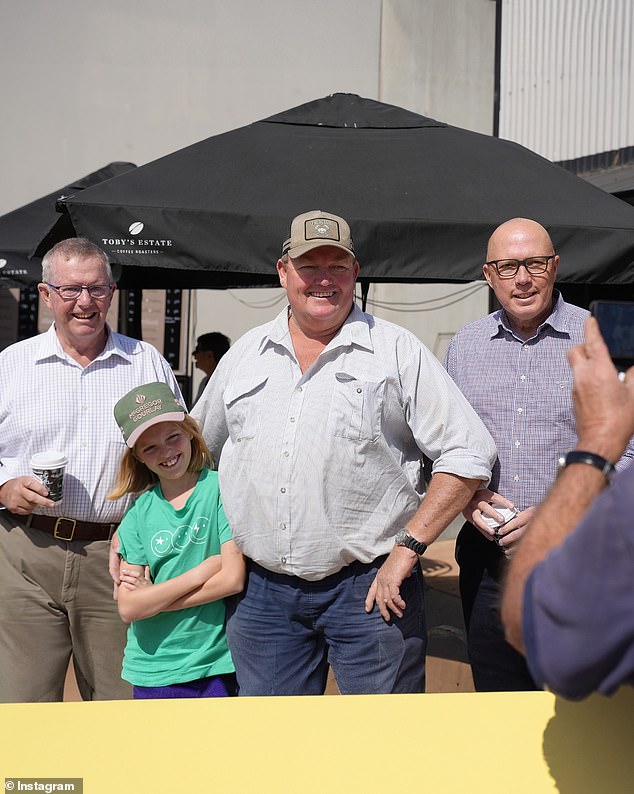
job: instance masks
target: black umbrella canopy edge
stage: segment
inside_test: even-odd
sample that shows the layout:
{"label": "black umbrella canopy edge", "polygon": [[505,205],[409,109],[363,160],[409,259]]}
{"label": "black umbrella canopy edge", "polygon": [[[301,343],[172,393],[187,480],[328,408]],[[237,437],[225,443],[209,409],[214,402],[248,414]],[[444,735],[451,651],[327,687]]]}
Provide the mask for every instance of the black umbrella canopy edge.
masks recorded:
{"label": "black umbrella canopy edge", "polygon": [[[339,213],[350,220],[364,274],[376,282],[407,283],[412,281],[461,282],[481,279],[481,265],[489,234],[501,221],[524,214],[546,225],[562,255],[560,280],[583,283],[631,283],[634,275],[634,209],[520,145],[475,133],[353,95],[333,95],[189,146],[66,201],[76,231],[104,245],[113,259],[126,267],[174,268],[174,279],[184,286],[201,281],[194,271],[209,270],[209,286],[222,286],[234,280],[276,283],[275,264],[292,215],[317,207]],[[451,157],[443,156],[440,172],[452,188],[442,204],[435,181],[426,177],[425,168],[435,166],[441,158],[435,151],[427,167],[422,163],[398,173],[398,187],[388,192],[379,178],[363,198],[370,206],[360,213],[355,207],[355,178],[337,181],[327,169],[339,146],[354,140],[355,146],[346,150],[345,160],[353,160],[354,169],[370,171],[378,148],[369,155],[359,150],[389,141],[388,159],[398,153],[396,143],[423,134],[426,145],[438,145],[439,136],[452,140]],[[256,177],[261,179],[259,195],[250,188],[232,210],[210,205]],[[317,163],[308,192],[302,183],[301,162],[288,156],[290,141],[299,141],[304,160]],[[143,224],[149,240],[169,239],[173,250],[139,246],[129,230]],[[346,112],[338,126],[328,115],[338,101],[364,109],[366,118]],[[159,196],[163,185],[170,185],[169,200],[134,202],[148,183]],[[467,221],[462,219],[458,234],[451,212],[461,202],[470,202]],[[111,200],[123,182],[131,191],[127,205]],[[513,179],[499,177],[495,169],[508,159],[513,163]],[[466,167],[474,162],[483,166],[472,179],[462,178]],[[498,207],[491,207],[489,199],[479,200],[489,187],[497,197]],[[385,118],[401,113],[411,122],[386,123]],[[210,191],[209,209],[192,205]],[[603,225],[594,225],[596,205],[602,206]],[[412,206],[412,196],[420,194],[424,209]],[[372,113],[378,106],[382,123],[372,123]],[[558,194],[545,183],[555,174]],[[322,104],[322,121],[311,123]],[[539,207],[549,201],[549,213],[540,214]],[[179,179],[189,161],[188,180]],[[285,201],[275,195],[278,182]],[[570,196],[578,196],[572,212]]]}
{"label": "black umbrella canopy edge", "polygon": [[[462,245],[460,255],[456,253],[446,271],[437,265],[453,250],[456,229],[452,223],[432,222],[417,224],[415,232],[395,226],[388,232],[379,230],[373,219],[358,219],[348,215],[353,231],[362,276],[375,283],[462,283],[481,280],[487,242],[492,230],[511,216],[502,215],[488,223],[465,224],[462,229]],[[242,245],[242,257],[239,261],[223,239],[215,247],[225,250],[226,259],[209,257],[203,250],[199,256],[180,253],[179,259],[172,259],[168,251],[149,266],[138,264],[139,250],[115,246],[121,241],[96,238],[89,228],[83,231],[80,220],[73,224],[86,236],[107,249],[113,264],[121,265],[121,285],[193,288],[222,288],[279,285],[276,263],[281,252],[278,241],[265,232],[273,224],[285,229],[279,239],[286,234],[285,221],[264,216],[242,219],[242,235],[250,240],[250,246]],[[593,272],[587,272],[580,280],[573,255],[563,254],[557,279],[563,283],[612,284],[634,285],[634,261],[628,252]],[[556,250],[566,251],[572,243],[600,260],[607,236],[631,236],[627,230],[562,226],[551,226],[550,231]],[[114,215],[123,208],[105,205],[101,208],[108,215]],[[144,209],[131,207],[129,217],[139,217]],[[211,238],[206,250],[214,250],[214,242]],[[152,243],[161,241],[143,241],[145,250]],[[75,208],[71,206],[69,210],[72,218]],[[188,223],[196,225],[189,215]]]}
{"label": "black umbrella canopy edge", "polygon": [[65,202],[82,191],[129,172],[137,168],[134,163],[122,161],[114,161],[99,169],[71,183],[50,196],[44,198],[48,201],[53,195],[57,195],[52,206],[57,214],[46,230],[41,239],[35,240],[28,258],[42,258],[47,251],[57,242],[68,237],[74,236],[74,229],[68,217]]}
{"label": "black umbrella canopy edge", "polygon": [[[137,167],[132,163],[121,161],[113,161],[97,170],[39,198],[0,216],[0,286],[20,288],[36,284],[41,278],[41,257],[51,245],[48,241],[52,238],[57,241],[76,233],[66,213],[61,214],[56,211],[56,203],[75,193],[105,180],[128,172]],[[43,244],[42,254],[34,257],[34,247]]]}

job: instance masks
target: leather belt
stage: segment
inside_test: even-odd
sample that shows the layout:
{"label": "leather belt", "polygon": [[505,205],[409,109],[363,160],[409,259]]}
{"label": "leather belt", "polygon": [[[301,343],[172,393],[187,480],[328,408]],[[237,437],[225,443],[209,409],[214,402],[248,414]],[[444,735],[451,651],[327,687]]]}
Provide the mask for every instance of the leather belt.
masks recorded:
{"label": "leather belt", "polygon": [[55,539],[68,542],[78,540],[89,541],[110,539],[118,527],[118,523],[100,523],[76,520],[66,517],[47,516],[38,514],[24,515],[18,515],[7,511],[17,523],[25,527],[35,529],[52,535]]}

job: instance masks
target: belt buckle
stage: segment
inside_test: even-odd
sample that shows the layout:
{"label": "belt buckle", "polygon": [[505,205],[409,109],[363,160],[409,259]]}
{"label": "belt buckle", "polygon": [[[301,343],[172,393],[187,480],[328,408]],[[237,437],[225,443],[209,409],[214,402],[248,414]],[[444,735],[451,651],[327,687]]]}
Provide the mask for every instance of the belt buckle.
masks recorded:
{"label": "belt buckle", "polygon": [[[73,539],[77,522],[75,519],[63,517],[58,517],[55,523],[53,534],[54,538],[59,540],[66,541],[72,541]],[[72,527],[68,536],[66,536],[59,534],[60,530],[60,522],[68,522],[72,524]]]}

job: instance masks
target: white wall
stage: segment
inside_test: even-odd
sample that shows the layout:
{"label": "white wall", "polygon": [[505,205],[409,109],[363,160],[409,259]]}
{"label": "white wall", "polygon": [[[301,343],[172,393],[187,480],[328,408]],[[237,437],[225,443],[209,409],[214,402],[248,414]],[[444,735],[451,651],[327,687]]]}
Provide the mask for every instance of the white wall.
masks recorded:
{"label": "white wall", "polygon": [[3,123],[0,127],[1,212],[8,212],[114,160],[126,160],[140,165],[196,141],[336,91],[348,91],[377,98],[381,0],[271,0],[267,2],[237,0],[110,0],[102,3],[83,0],[0,0],[0,91]]}
{"label": "white wall", "polygon": [[383,0],[380,99],[447,123],[487,134],[492,132],[493,118],[495,3],[490,0]]}

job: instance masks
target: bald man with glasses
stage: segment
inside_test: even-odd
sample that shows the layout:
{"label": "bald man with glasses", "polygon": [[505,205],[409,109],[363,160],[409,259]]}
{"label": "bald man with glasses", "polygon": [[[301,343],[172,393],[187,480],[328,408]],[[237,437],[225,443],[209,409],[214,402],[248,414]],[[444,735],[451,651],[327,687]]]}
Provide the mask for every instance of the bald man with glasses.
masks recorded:
{"label": "bald man with glasses", "polygon": [[[448,372],[479,415],[496,442],[498,456],[488,488],[478,490],[463,513],[467,520],[456,539],[456,557],[460,567],[460,587],[475,688],[481,692],[537,689],[522,655],[506,642],[499,614],[500,585],[515,547],[556,476],[558,457],[575,446],[577,439],[571,391],[573,378],[566,356],[568,349],[583,342],[586,310],[566,303],[554,286],[560,259],[545,228],[533,220],[518,217],[501,224],[490,237],[483,273],[502,308],[464,327],[450,342],[445,363]],[[632,456],[631,445],[625,455]],[[628,465],[623,458],[619,466]]]}

